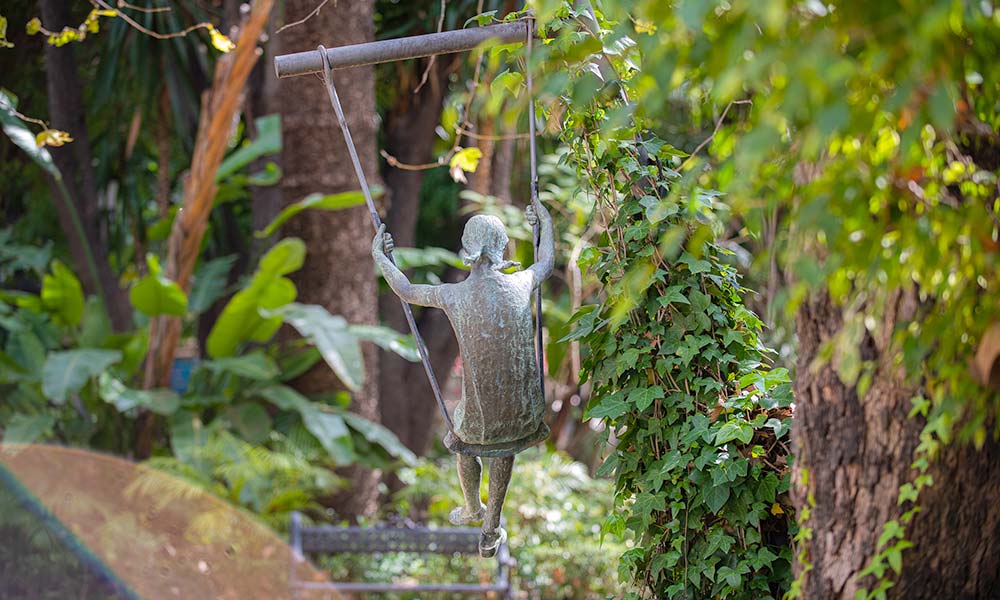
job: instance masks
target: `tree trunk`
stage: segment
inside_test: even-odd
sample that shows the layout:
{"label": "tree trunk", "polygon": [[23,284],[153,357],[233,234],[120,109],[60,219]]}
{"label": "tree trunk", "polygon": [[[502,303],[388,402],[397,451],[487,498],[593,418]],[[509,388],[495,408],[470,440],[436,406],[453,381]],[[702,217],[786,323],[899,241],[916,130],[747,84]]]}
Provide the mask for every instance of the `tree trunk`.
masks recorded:
{"label": "tree trunk", "polygon": [[[370,251],[373,230],[364,206],[335,212],[311,211],[291,219],[282,233],[303,239],[309,249],[304,267],[292,276],[299,291],[299,302],[322,305],[332,313],[343,315],[350,323],[378,323],[377,283]],[[282,163],[285,170],[281,185],[284,205],[295,203],[314,191],[327,194],[360,189],[324,86],[313,77],[300,77],[281,82],[278,93],[283,133]],[[373,0],[329,4],[306,21],[280,34],[283,52],[315,50],[320,43],[330,47],[373,41]],[[376,126],[373,68],[362,67],[335,71],[334,78],[365,173],[372,184],[377,183]],[[374,513],[376,506],[378,474],[357,469],[350,469],[351,491],[332,503],[343,517]],[[379,362],[374,346],[365,343],[363,350],[366,378],[363,388],[353,396],[351,409],[367,418],[378,422]],[[322,362],[294,382],[303,393],[317,393],[343,389],[336,375]],[[285,2],[285,23],[301,20],[316,8],[316,0],[289,0]]]}
{"label": "tree trunk", "polygon": [[[809,494],[816,502],[805,525],[813,530],[812,540],[802,542],[812,569],[802,575],[802,563],[796,563],[797,576],[803,577],[805,599],[853,599],[859,586],[873,587],[873,577],[858,581],[856,576],[879,550],[875,547],[887,521],[898,519],[910,506],[897,506],[899,487],[916,476],[910,466],[924,421],[909,417],[911,398],[921,390],[907,379],[887,348],[896,325],[912,319],[918,308],[914,291],[893,294],[878,332],[866,333],[860,348],[861,358],[877,365],[872,384],[862,398],[854,385],[844,385],[831,364],[816,369],[811,367],[823,347],[843,325],[842,313],[825,292],[801,305],[797,319],[799,350],[793,442],[796,468],[793,496],[797,509],[807,507]],[[919,496],[920,512],[907,529],[907,538],[916,545],[903,553],[903,568],[888,595],[898,598],[996,598],[1000,590],[1000,468],[1000,444],[990,438],[981,452],[956,442],[944,448],[929,470],[935,483]]]}
{"label": "tree trunk", "polygon": [[[430,162],[449,75],[459,63],[448,57],[437,57],[427,82],[416,95],[411,91],[417,84],[417,76],[425,70],[425,61],[419,61],[412,67],[400,65],[399,100],[386,117],[386,148],[388,153],[407,164]],[[409,362],[393,353],[383,352],[381,358],[381,407],[382,423],[396,434],[405,445],[418,455],[423,455],[429,449],[439,413],[433,394],[421,364]],[[400,169],[389,166],[384,177],[389,197],[389,208],[386,221],[398,247],[415,246],[417,219],[420,207],[420,190],[425,171]],[[441,311],[426,308],[418,316],[418,324],[424,336],[435,372],[443,386],[458,352],[458,347],[446,318]],[[387,325],[401,332],[409,331],[398,297],[389,291],[380,298],[381,314]]]}
{"label": "tree trunk", "polygon": [[[62,175],[69,202],[56,202],[60,223],[67,236],[75,269],[85,290],[101,296],[114,329],[121,332],[131,326],[131,310],[124,292],[111,268],[98,202],[97,185],[93,169],[81,86],[74,58],[73,43],[58,47],[46,43],[45,52],[47,91],[51,127],[68,132],[75,141],[63,146],[50,149],[53,160]],[[70,4],[59,0],[41,0],[42,26],[51,31],[61,31],[64,26],[71,25]],[[62,190],[54,190],[54,194],[62,196]]]}

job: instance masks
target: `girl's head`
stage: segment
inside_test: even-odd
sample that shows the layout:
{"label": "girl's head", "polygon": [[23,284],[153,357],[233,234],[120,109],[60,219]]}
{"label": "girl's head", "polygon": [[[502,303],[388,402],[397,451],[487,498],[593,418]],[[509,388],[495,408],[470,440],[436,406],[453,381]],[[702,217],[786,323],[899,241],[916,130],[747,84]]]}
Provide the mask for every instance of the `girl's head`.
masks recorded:
{"label": "girl's head", "polygon": [[489,215],[475,215],[468,220],[462,238],[463,247],[459,254],[464,264],[471,266],[481,261],[494,270],[500,270],[520,264],[512,261],[505,261],[503,257],[508,241],[508,237],[504,226],[501,220],[495,216]]}

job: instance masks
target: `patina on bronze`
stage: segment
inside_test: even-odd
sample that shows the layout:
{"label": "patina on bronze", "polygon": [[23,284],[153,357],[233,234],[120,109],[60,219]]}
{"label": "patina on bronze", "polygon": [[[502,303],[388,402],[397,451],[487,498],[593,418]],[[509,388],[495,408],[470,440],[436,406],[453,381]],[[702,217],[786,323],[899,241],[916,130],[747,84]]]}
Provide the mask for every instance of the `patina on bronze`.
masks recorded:
{"label": "patina on bronze", "polygon": [[[503,259],[508,240],[504,225],[496,216],[476,215],[469,220],[463,232],[461,258],[472,270],[464,281],[452,284],[430,285],[412,284],[385,254],[392,251],[393,241],[382,224],[373,241],[372,254],[390,287],[406,303],[444,309],[458,339],[463,368],[463,396],[453,415],[454,429],[445,437],[445,445],[457,455],[458,469],[466,505],[451,512],[452,523],[462,525],[483,520],[479,554],[492,557],[507,535],[499,524],[515,454],[547,438],[549,431],[542,418],[546,409],[535,350],[531,304],[534,290],[552,273],[554,254],[552,222],[549,213],[536,199],[526,212],[529,223],[539,225],[540,241],[535,263],[530,268],[507,274],[502,271],[519,264]],[[480,457],[489,457],[490,478],[487,505],[483,506],[479,493],[482,468]]]}

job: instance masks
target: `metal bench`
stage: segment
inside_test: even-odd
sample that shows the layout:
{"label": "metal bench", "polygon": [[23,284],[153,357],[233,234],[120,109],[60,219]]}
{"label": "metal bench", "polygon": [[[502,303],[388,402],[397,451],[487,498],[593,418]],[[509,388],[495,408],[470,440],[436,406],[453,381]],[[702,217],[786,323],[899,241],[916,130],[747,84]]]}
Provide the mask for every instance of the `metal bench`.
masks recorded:
{"label": "metal bench", "polygon": [[[296,561],[302,561],[307,556],[344,553],[367,554],[398,552],[419,554],[478,555],[480,529],[474,528],[378,527],[374,528],[322,526],[302,526],[301,515],[296,512],[291,515],[290,541]],[[498,550],[496,556],[497,566],[495,580],[489,584],[438,584],[434,583],[412,584],[383,583],[323,582],[296,581],[294,564],[292,570],[292,589],[367,593],[390,592],[443,592],[477,594],[495,593],[496,598],[510,599],[511,595],[510,572],[513,565],[506,542]]]}

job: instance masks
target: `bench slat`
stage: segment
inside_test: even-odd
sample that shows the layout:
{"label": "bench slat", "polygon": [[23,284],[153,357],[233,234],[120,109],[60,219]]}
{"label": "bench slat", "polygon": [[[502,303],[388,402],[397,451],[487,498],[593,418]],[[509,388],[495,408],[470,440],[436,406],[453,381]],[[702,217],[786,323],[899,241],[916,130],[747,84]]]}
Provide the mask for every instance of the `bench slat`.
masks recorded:
{"label": "bench slat", "polygon": [[301,531],[301,551],[306,554],[323,553],[366,553],[389,552],[455,554],[478,554],[479,530],[469,528],[381,528],[377,529],[354,527],[317,526],[319,527],[303,527]]}
{"label": "bench slat", "polygon": [[341,582],[329,583],[303,582],[298,584],[298,588],[316,590],[333,590],[343,592],[424,592],[436,591],[441,592],[466,593],[506,592],[510,586],[497,584],[418,584],[414,585],[382,583],[355,583]]}

